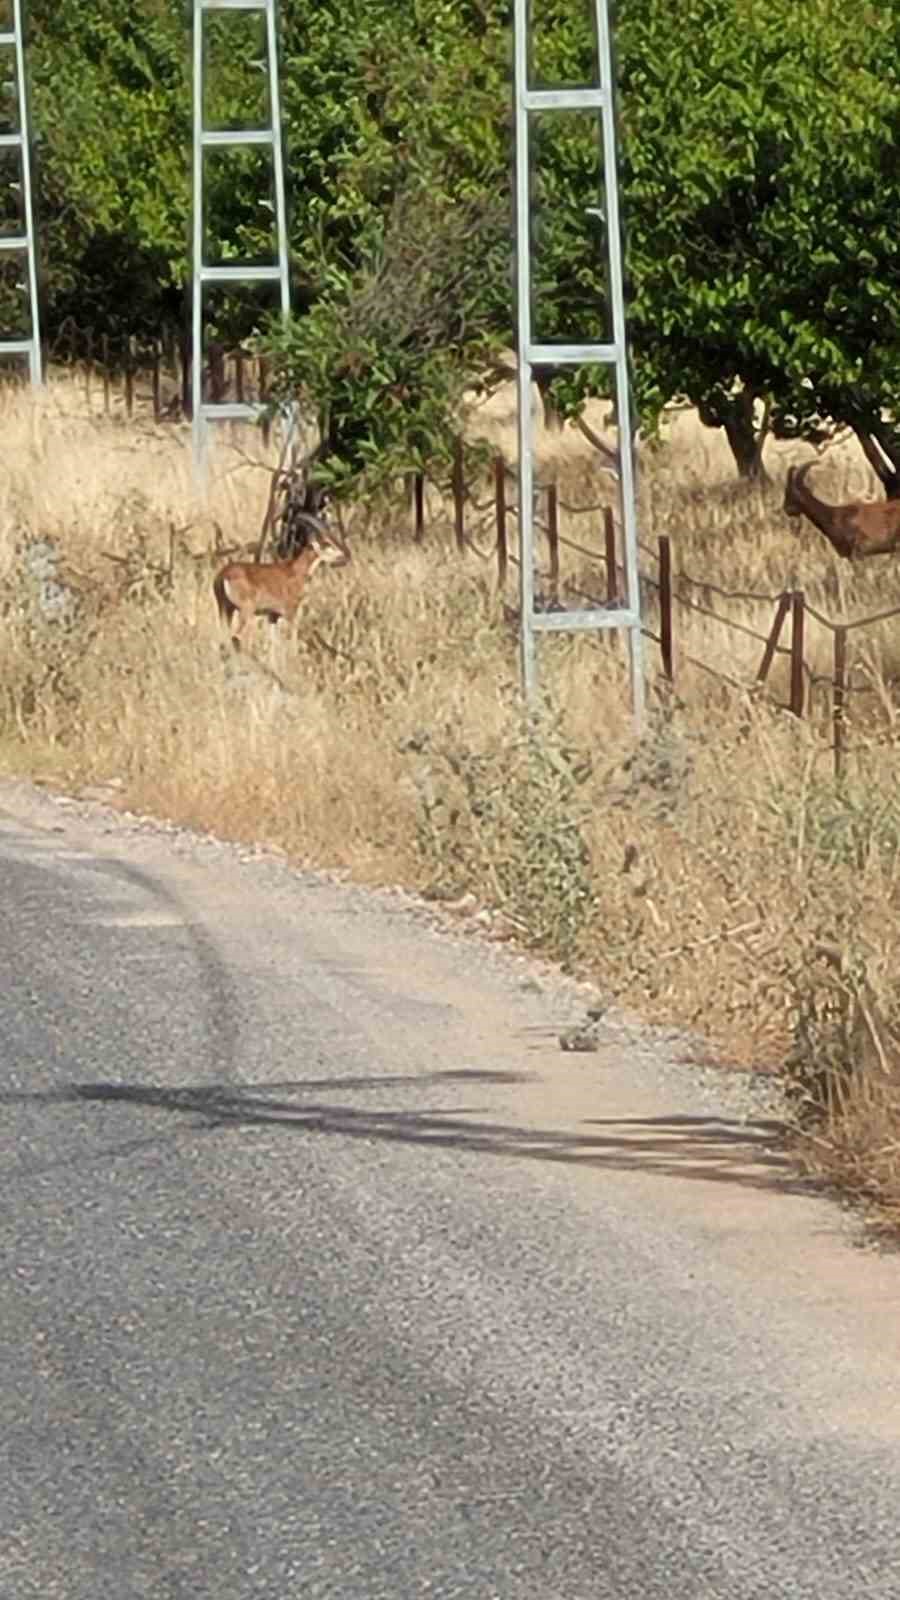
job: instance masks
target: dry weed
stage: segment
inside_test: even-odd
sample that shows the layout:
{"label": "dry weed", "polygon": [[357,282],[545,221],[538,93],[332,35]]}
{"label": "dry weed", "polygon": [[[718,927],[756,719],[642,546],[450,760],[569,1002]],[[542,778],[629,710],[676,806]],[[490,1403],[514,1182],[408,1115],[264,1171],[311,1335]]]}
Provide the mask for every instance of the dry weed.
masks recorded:
{"label": "dry weed", "polygon": [[[360,508],[351,525],[355,563],[313,579],[294,636],[260,621],[250,649],[236,658],[217,628],[210,581],[221,553],[255,541],[268,481],[241,456],[220,448],[208,501],[193,496],[188,430],[105,423],[79,414],[67,389],[0,398],[10,466],[0,487],[0,758],[5,766],[72,785],[121,778],[123,802],[236,837],[277,843],[303,861],[346,866],[370,881],[402,881],[445,899],[469,893],[497,914],[497,926],[572,965],[589,967],[622,1004],[705,1034],[728,1059],[776,1068],[789,1058],[804,1106],[818,1109],[807,1147],[884,1203],[900,1205],[900,1120],[893,1076],[866,1069],[857,1017],[842,1013],[835,994],[872,995],[893,1055],[889,973],[897,967],[900,839],[890,679],[899,657],[892,627],[870,639],[865,664],[888,743],[855,754],[836,785],[820,718],[803,723],[689,664],[690,655],[749,685],[762,647],[698,612],[679,614],[677,697],[650,672],[651,719],[639,749],[631,741],[623,647],[614,637],[561,637],[540,642],[544,705],[534,720],[523,717],[517,689],[516,642],[490,562],[453,552],[449,521],[435,502],[424,548],[408,544],[406,509]],[[900,571],[890,561],[847,573],[812,532],[799,534],[782,519],[778,494],[698,487],[702,462],[683,447],[648,456],[641,475],[646,527],[671,531],[678,567],[733,591],[773,590],[801,581],[814,603],[848,617],[900,601]],[[545,462],[570,505],[603,497],[596,473],[556,435],[546,441]],[[728,614],[764,632],[771,613],[742,599]],[[565,554],[564,578],[588,585],[591,569]],[[815,670],[829,671],[828,643],[811,639]],[[597,515],[578,541],[599,546]],[[844,967],[831,969],[821,950],[839,951]]]}

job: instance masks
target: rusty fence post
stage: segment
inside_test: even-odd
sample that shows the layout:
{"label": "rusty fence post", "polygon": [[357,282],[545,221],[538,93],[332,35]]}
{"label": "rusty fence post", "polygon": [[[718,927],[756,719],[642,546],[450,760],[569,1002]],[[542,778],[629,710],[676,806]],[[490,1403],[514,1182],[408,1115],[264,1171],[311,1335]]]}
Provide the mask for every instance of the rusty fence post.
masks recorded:
{"label": "rusty fence post", "polygon": [[503,456],[497,455],[494,461],[495,516],[496,526],[497,581],[500,588],[505,587],[508,567],[506,481],[506,470]]}
{"label": "rusty fence post", "polygon": [[411,511],[413,522],[413,537],[415,543],[422,543],[424,531],[424,474],[419,471],[408,471],[404,478],[408,507]]}
{"label": "rusty fence post", "polygon": [[161,415],[161,382],[162,344],[160,339],[156,339],[153,344],[152,361],[152,393],[154,421],[159,422]]}
{"label": "rusty fence post", "polygon": [[834,663],[832,716],[834,741],[833,745],[835,778],[840,779],[843,769],[845,726],[847,630],[845,626],[836,626],[834,633]]}
{"label": "rusty fence post", "polygon": [[227,395],[226,353],[224,345],[219,341],[211,341],[209,345],[208,372],[209,398],[215,404],[223,403]]}
{"label": "rusty fence post", "polygon": [[659,571],[660,635],[660,640],[663,672],[670,681],[674,681],[674,663],[673,646],[671,550],[669,537],[664,535],[658,538]]}
{"label": "rusty fence post", "polygon": [[85,389],[87,408],[92,411],[92,383],[94,371],[94,358],[93,331],[88,331],[86,343],[85,380]]}
{"label": "rusty fence post", "polygon": [[133,417],[134,403],[135,346],[134,335],[129,335],[126,341],[124,353],[124,378],[126,414],[129,419]]}
{"label": "rusty fence post", "polygon": [[[257,371],[258,375],[258,393],[260,406],[265,406],[268,400],[269,390],[269,359],[261,355],[258,359]],[[264,416],[261,423],[262,437],[264,445],[267,449],[271,436],[271,420],[268,416]]]}
{"label": "rusty fence post", "polygon": [[464,524],[465,492],[463,446],[462,439],[458,437],[454,441],[452,476],[452,487],[454,507],[455,538],[457,550],[461,552],[465,546],[465,529]]}
{"label": "rusty fence post", "polygon": [[605,544],[605,555],[607,574],[607,604],[612,607],[618,603],[618,579],[616,553],[615,527],[613,513],[611,507],[606,506],[603,512]]}
{"label": "rusty fence post", "polygon": [[558,486],[555,482],[547,487],[547,532],[549,552],[549,585],[551,598],[558,599],[560,573],[559,558]]}
{"label": "rusty fence post", "polygon": [[804,649],[805,593],[801,590],[794,590],[791,596],[792,633],[791,640],[790,705],[791,712],[799,718],[803,717],[805,700],[803,670],[804,666]]}
{"label": "rusty fence post", "polygon": [[243,404],[245,400],[245,354],[242,348],[238,347],[234,354],[234,369],[235,397],[237,402]]}
{"label": "rusty fence post", "polygon": [[767,679],[791,601],[790,593],[786,592],[780,596],[772,626],[765,646],[762,660],[757,675],[757,683],[761,684]]}
{"label": "rusty fence post", "polygon": [[110,382],[109,347],[109,336],[104,332],[101,343],[101,358],[103,370],[104,414],[109,415],[111,403]]}
{"label": "rusty fence post", "polygon": [[191,420],[192,415],[192,363],[190,346],[182,339],[179,343],[178,379],[180,387],[181,410],[183,419]]}

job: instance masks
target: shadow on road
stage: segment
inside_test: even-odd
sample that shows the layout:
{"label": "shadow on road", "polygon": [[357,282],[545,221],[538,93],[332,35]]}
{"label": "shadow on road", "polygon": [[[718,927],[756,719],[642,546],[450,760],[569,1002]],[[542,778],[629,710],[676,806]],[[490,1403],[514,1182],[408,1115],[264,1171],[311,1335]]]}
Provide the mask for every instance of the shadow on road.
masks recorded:
{"label": "shadow on road", "polygon": [[446,1148],[482,1154],[682,1178],[761,1189],[774,1188],[809,1193],[809,1185],[798,1180],[782,1144],[783,1126],[775,1121],[734,1122],[710,1116],[673,1115],[642,1118],[591,1119],[580,1124],[581,1131],[538,1128],[484,1118],[480,1108],[408,1110],[338,1104],[331,1100],[308,1100],[308,1094],[323,1091],[379,1093],[405,1088],[415,1091],[444,1084],[513,1084],[531,1079],[527,1073],[467,1069],[433,1074],[314,1080],[292,1080],[260,1086],[228,1084],[171,1087],[103,1082],[73,1084],[45,1091],[0,1094],[0,1104],[59,1105],[122,1103],[190,1119],[192,1127],[254,1126],[333,1136]]}

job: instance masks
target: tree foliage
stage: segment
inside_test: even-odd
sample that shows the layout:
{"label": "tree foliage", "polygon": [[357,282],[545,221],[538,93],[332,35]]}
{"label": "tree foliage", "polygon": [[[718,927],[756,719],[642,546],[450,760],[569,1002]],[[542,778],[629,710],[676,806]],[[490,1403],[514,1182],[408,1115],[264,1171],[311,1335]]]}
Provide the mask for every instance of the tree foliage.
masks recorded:
{"label": "tree foliage", "polygon": [[832,0],[730,0],[687,0],[676,8],[671,0],[641,0],[622,9],[621,52],[626,194],[633,328],[640,396],[645,415],[679,391],[696,404],[704,421],[727,429],[740,469],[750,471],[758,460],[753,402],[767,403],[769,424],[779,436],[817,437],[831,423],[850,423],[868,444],[879,433],[890,444],[881,416],[885,407],[897,414],[900,379],[897,344],[900,246],[892,215],[900,107],[900,14],[891,0],[865,5],[851,28],[846,8]]}
{"label": "tree foliage", "polygon": [[[779,435],[817,439],[838,423],[854,426],[891,493],[900,485],[899,277],[894,197],[900,112],[900,13],[893,0],[867,0],[854,17],[832,0],[628,0],[618,17],[622,198],[636,391],[642,422],[650,429],[669,399],[687,397],[710,425],[724,427],[743,473],[760,466],[760,416]],[[411,461],[434,451],[462,388],[512,335],[510,11],[506,0],[386,0],[282,0],[282,89],[290,200],[295,321],[271,334],[281,392],[301,391],[330,429],[333,474],[368,469],[381,453]],[[190,95],[186,5],[171,0],[30,0],[44,311],[51,331],[68,315],[83,324],[138,331],[181,320],[188,267]],[[605,336],[609,323],[602,249],[597,128],[590,116],[548,116],[537,123],[532,189],[535,210],[536,318],[542,338]],[[272,217],[258,151],[229,150],[209,159],[210,253],[259,260],[271,247]],[[211,89],[206,121],[227,128],[260,117],[257,18],[228,11],[208,16]],[[577,82],[592,73],[594,50],[586,7],[542,0],[532,71],[544,83]],[[545,374],[557,404],[571,412],[609,379],[603,371]],[[262,319],[259,301],[222,297],[210,308],[221,332],[245,334]]]}

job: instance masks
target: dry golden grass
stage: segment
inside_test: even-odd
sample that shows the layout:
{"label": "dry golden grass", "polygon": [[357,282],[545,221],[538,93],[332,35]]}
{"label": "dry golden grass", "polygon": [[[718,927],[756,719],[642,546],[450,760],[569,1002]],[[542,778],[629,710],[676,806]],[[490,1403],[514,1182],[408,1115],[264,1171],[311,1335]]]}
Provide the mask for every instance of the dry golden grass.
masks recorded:
{"label": "dry golden grass", "polygon": [[[762,647],[696,613],[679,614],[677,698],[656,676],[656,648],[648,645],[650,714],[645,741],[633,748],[623,648],[617,638],[563,637],[541,642],[544,706],[535,729],[524,721],[518,699],[516,641],[489,561],[453,553],[450,522],[435,498],[425,547],[409,544],[407,510],[354,515],[352,567],[315,576],[294,637],[261,621],[248,651],[236,659],[218,631],[211,589],[218,526],[225,548],[257,539],[269,478],[222,444],[206,501],[193,495],[189,431],[86,419],[63,384],[43,395],[0,397],[9,466],[0,487],[0,764],[69,786],[120,779],[122,802],[234,837],[276,843],[304,862],[343,866],[370,882],[400,881],[447,900],[469,892],[495,913],[495,929],[593,973],[625,1006],[702,1034],[723,1059],[777,1069],[794,1049],[794,1080],[824,1099],[814,1069],[824,1050],[809,1022],[834,979],[820,950],[841,950],[879,1013],[893,1019],[887,976],[897,966],[900,811],[893,744],[862,746],[836,787],[821,718],[802,723],[686,663],[689,655],[750,682]],[[779,490],[740,492],[722,475],[701,493],[699,451],[679,418],[675,439],[642,463],[644,527],[672,533],[676,565],[732,590],[774,592],[793,581],[829,614],[853,617],[900,601],[900,567],[888,561],[845,572],[819,538],[782,518]],[[841,1108],[815,1129],[807,1147],[817,1169],[870,1174],[880,1203],[900,1205],[900,1118],[889,1072],[874,1115],[870,1080],[844,1073]],[[540,472],[555,474],[566,502],[597,500],[612,486],[564,436],[543,436]],[[867,480],[849,457],[823,493],[861,493]],[[764,632],[772,613],[739,601],[730,614]],[[891,690],[879,676],[882,732],[893,717]],[[878,639],[882,668],[894,671],[893,631]],[[848,1070],[857,1046],[845,1031],[840,1059]],[[597,519],[576,531],[580,541],[597,543]],[[826,673],[829,653],[811,640],[810,651]],[[565,559],[564,576],[598,584]]]}

